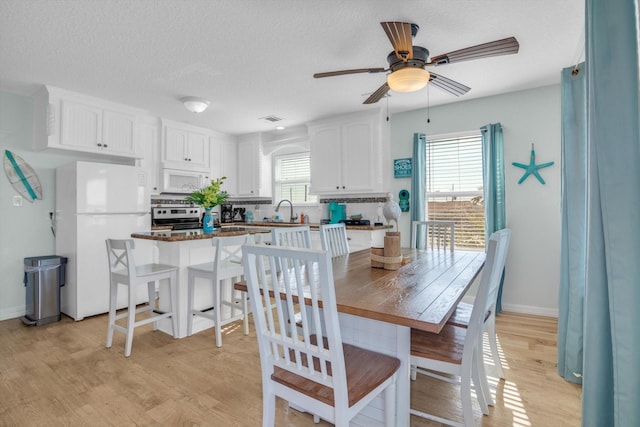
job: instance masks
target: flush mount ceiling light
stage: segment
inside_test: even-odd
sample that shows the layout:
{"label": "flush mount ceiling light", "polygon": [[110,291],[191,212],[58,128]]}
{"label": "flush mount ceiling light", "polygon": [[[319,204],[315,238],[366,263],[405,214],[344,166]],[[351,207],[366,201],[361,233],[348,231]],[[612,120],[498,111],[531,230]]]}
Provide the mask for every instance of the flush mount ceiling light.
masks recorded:
{"label": "flush mount ceiling light", "polygon": [[195,97],[184,97],[179,100],[184,104],[186,109],[193,113],[200,113],[206,110],[210,103],[210,101],[203,98]]}
{"label": "flush mount ceiling light", "polygon": [[397,92],[413,92],[422,89],[428,84],[430,77],[430,73],[423,68],[415,67],[405,67],[407,68],[402,68],[390,73],[387,79],[387,83],[390,89]]}

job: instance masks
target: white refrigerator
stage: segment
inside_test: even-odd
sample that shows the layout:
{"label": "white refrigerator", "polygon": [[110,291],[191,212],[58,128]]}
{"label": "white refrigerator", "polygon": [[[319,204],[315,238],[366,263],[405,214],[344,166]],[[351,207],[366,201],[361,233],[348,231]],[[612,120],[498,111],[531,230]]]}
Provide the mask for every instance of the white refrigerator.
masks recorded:
{"label": "white refrigerator", "polygon": [[[78,161],[56,169],[56,210],[55,214],[56,232],[56,255],[67,257],[66,284],[61,289],[61,312],[79,321],[85,317],[108,312],[109,302],[109,272],[105,240],[109,238],[120,239],[130,238],[133,232],[150,230],[150,199],[145,186],[146,176],[144,170],[133,166]],[[135,240],[135,256],[136,264],[151,262],[153,257],[153,247],[151,242]],[[126,307],[126,293],[123,288],[119,293],[118,307]],[[144,301],[146,290],[141,290],[138,303]]]}

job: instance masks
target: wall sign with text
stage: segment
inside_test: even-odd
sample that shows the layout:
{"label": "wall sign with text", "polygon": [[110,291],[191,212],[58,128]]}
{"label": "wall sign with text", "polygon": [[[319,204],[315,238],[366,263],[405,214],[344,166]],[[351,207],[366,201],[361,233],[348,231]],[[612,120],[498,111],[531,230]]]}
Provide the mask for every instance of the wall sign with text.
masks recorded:
{"label": "wall sign with text", "polygon": [[404,178],[411,177],[412,173],[412,158],[406,158],[404,159],[394,159],[394,178]]}

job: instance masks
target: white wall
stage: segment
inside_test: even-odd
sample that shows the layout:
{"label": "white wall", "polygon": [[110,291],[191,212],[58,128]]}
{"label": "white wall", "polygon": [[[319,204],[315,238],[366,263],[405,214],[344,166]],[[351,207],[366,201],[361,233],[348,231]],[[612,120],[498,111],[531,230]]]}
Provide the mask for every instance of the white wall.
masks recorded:
{"label": "white wall", "polygon": [[[504,127],[506,171],[507,225],[513,229],[503,300],[505,310],[557,316],[558,302],[560,210],[560,86],[551,86],[537,89],[431,108],[431,124],[426,124],[426,109],[394,115],[391,121],[391,159],[412,157],[413,132],[421,132],[431,135],[478,129],[484,124],[500,122]],[[55,209],[55,168],[75,160],[110,161],[102,157],[50,151],[33,152],[33,103],[30,97],[0,92],[0,149],[2,156],[7,148],[22,157],[38,172],[43,188],[44,199],[31,204],[25,201],[21,207],[13,207],[12,198],[17,194],[5,178],[0,177],[0,287],[0,320],[21,316],[24,312],[25,296],[22,282],[24,257],[55,254],[55,240],[50,230],[49,213]],[[544,187],[531,177],[521,185],[516,184],[523,171],[510,165],[513,161],[528,163],[531,143],[535,143],[538,162],[556,161],[555,165],[541,172],[547,183]],[[406,179],[392,179],[390,191],[396,196],[401,189],[410,189],[410,181]],[[403,214],[400,222],[404,237],[408,246],[409,226],[409,215]],[[363,207],[354,205],[355,211]],[[392,162],[387,166],[392,170]]]}
{"label": "white wall", "polygon": [[0,92],[0,154],[4,159],[4,151],[8,149],[21,157],[33,167],[40,179],[43,191],[43,199],[33,203],[23,200],[23,205],[19,207],[12,206],[13,197],[18,194],[9,183],[4,173],[0,173],[0,320],[18,317],[24,315],[25,301],[25,290],[23,285],[24,257],[50,255],[55,254],[55,240],[50,229],[49,212],[55,211],[55,169],[59,166],[77,160],[111,162],[100,157],[71,155],[64,153],[49,151],[36,152],[32,150],[33,142],[33,100],[29,97]]}
{"label": "white wall", "polygon": [[[391,159],[412,157],[413,132],[420,132],[431,136],[478,129],[485,124],[500,122],[504,131],[507,226],[513,230],[507,263],[503,300],[503,310],[545,315],[558,316],[558,300],[560,247],[560,186],[561,144],[560,85],[540,88],[430,108],[431,123],[427,123],[426,109],[393,115],[391,123]],[[532,175],[521,185],[516,184],[525,171],[511,165],[513,161],[528,164],[532,142],[535,146],[537,163],[555,161],[554,165],[540,171],[547,185],[541,185]],[[411,190],[410,179],[393,179],[391,190],[397,200],[400,189]],[[408,245],[410,219],[408,214],[403,214],[401,220],[401,230],[403,234],[403,245]]]}

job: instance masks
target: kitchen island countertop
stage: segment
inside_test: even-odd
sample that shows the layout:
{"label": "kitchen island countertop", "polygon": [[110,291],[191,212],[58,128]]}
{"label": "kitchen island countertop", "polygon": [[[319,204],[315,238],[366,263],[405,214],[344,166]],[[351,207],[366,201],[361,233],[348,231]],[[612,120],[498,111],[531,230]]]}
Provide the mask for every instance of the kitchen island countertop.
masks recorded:
{"label": "kitchen island countertop", "polygon": [[[222,225],[223,229],[230,226],[243,227],[268,227],[272,228],[277,227],[292,227],[309,226],[312,230],[321,228],[319,223],[294,223],[275,221],[271,222],[255,221],[253,222],[242,222],[226,223]],[[390,229],[394,226],[388,225],[346,225],[346,230],[365,230],[365,231]]]}
{"label": "kitchen island countertop", "polygon": [[176,242],[193,240],[210,239],[216,237],[228,237],[248,234],[265,233],[270,233],[269,229],[260,230],[260,229],[236,226],[230,227],[216,227],[213,233],[205,234],[202,229],[172,230],[154,230],[146,232],[135,232],[131,234],[131,238],[136,238],[169,242]]}

